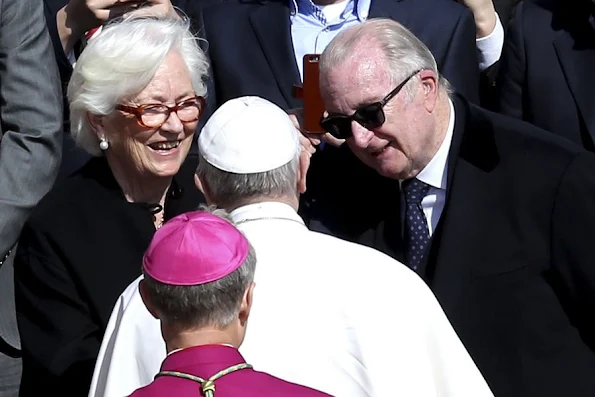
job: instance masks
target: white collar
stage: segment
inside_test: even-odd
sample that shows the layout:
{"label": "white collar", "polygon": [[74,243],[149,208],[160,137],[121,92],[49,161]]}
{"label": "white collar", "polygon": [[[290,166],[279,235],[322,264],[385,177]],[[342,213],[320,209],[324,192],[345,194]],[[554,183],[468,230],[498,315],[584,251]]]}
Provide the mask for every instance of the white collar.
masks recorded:
{"label": "white collar", "polygon": [[237,208],[230,213],[230,215],[234,223],[239,224],[249,221],[265,220],[269,220],[273,219],[278,220],[285,220],[297,222],[304,226],[305,226],[304,221],[290,205],[284,203],[271,201],[269,202],[263,202],[242,206]]}
{"label": "white collar", "polygon": [[[173,355],[173,354],[184,350],[189,348],[191,347],[187,347],[185,348],[181,348],[175,349],[169,352],[166,356],[168,356]],[[225,344],[218,344],[222,346],[226,346],[230,347],[235,348],[233,345],[224,343]],[[191,346],[194,347],[198,347],[196,346]]]}
{"label": "white collar", "polygon": [[447,185],[448,165],[448,157],[453,135],[455,120],[455,114],[453,104],[449,97],[449,110],[450,108],[449,122],[444,139],[436,153],[430,161],[415,178],[435,188],[446,190]]}

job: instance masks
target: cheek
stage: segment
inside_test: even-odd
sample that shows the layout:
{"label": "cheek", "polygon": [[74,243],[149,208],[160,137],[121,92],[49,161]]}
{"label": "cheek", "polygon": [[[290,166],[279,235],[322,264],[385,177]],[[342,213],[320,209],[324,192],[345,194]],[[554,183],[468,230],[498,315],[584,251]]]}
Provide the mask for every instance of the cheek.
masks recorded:
{"label": "cheek", "polygon": [[188,138],[192,139],[196,131],[198,124],[198,122],[191,122],[193,123],[188,123],[184,124],[184,139]]}
{"label": "cheek", "polygon": [[146,143],[155,133],[155,131],[148,130],[138,131],[139,130],[134,131],[124,128],[119,132],[118,140],[114,143],[113,148],[117,156],[123,159],[126,159],[134,164],[138,168],[142,168],[142,165],[148,162],[149,149],[146,145]]}
{"label": "cheek", "polygon": [[419,145],[422,141],[418,133],[417,125],[418,121],[403,113],[402,117],[397,118],[393,118],[382,126],[377,135],[381,138],[391,142],[396,148],[405,153],[410,153],[419,150]]}
{"label": "cheek", "polygon": [[135,168],[140,169],[145,169],[149,166],[151,162],[149,156],[148,147],[134,138],[129,138],[126,143],[123,155],[128,156],[129,161],[133,164]]}
{"label": "cheek", "polygon": [[134,152],[141,153],[149,149],[146,145],[147,141],[157,133],[154,131],[142,131],[132,135],[128,136],[126,140],[126,145],[130,151]]}

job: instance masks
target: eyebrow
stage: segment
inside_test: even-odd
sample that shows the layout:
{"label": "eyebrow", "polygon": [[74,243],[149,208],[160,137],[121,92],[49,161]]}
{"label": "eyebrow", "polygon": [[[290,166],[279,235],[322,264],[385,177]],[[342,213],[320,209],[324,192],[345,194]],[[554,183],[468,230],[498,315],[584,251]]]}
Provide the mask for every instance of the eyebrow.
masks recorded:
{"label": "eyebrow", "polygon": [[[145,102],[148,104],[153,104],[153,103],[157,104],[161,103],[162,104],[169,102],[163,96],[159,95],[152,97]],[[196,95],[193,90],[188,92],[175,98],[175,103],[178,103],[192,98]]]}
{"label": "eyebrow", "polygon": [[381,98],[376,100],[372,99],[360,102],[355,108],[355,109],[352,113],[348,115],[344,113],[328,112],[329,116],[351,116],[361,108],[381,101],[384,97]]}

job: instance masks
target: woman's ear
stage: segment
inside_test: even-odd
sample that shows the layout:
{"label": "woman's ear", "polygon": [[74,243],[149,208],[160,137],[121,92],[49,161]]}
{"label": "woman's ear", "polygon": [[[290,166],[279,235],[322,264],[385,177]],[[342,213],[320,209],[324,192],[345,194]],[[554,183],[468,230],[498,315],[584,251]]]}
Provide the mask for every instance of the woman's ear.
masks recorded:
{"label": "woman's ear", "polygon": [[103,116],[94,114],[87,112],[87,119],[93,131],[98,137],[99,138],[105,138],[105,134],[103,132]]}

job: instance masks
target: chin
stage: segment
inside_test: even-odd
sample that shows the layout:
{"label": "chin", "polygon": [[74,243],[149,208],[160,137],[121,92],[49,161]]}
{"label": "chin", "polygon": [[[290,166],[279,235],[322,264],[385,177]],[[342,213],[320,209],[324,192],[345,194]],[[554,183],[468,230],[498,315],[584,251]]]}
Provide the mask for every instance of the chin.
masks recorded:
{"label": "chin", "polygon": [[150,153],[149,157],[150,159],[150,169],[152,174],[159,177],[172,177],[177,174],[186,158],[190,148],[189,142],[183,142],[177,149],[164,153],[157,153],[151,149],[149,149]]}
{"label": "chin", "polygon": [[172,177],[176,175],[179,171],[181,166],[181,162],[176,162],[173,161],[165,163],[157,164],[153,164],[151,168],[151,173],[158,177]]}
{"label": "chin", "polygon": [[400,173],[392,169],[382,168],[376,168],[376,171],[382,176],[387,178],[396,179],[403,179],[401,178],[400,177]]}
{"label": "chin", "polygon": [[400,164],[397,162],[381,162],[376,164],[375,169],[381,176],[397,180],[402,179],[407,179],[409,172],[409,170],[406,164]]}

